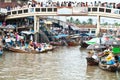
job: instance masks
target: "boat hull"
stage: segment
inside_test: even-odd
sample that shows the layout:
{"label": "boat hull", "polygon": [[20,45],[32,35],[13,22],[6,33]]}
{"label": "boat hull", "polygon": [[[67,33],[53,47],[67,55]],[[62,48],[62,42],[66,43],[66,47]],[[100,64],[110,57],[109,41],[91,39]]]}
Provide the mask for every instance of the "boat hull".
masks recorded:
{"label": "boat hull", "polygon": [[87,65],[94,66],[98,65],[99,62],[91,57],[86,57],[87,63]]}
{"label": "boat hull", "polygon": [[84,42],[81,42],[80,44],[81,48],[87,48],[89,45]]}
{"label": "boat hull", "polygon": [[120,71],[120,66],[117,66],[104,64],[101,62],[99,62],[99,68],[103,70],[113,72]]}
{"label": "boat hull", "polygon": [[8,49],[11,50],[9,51],[20,53],[39,53],[37,51],[33,50],[26,51],[26,50],[19,49],[13,48],[12,47]]}
{"label": "boat hull", "polygon": [[68,46],[78,46],[79,44],[80,43],[72,42],[68,42],[68,44],[67,42]]}

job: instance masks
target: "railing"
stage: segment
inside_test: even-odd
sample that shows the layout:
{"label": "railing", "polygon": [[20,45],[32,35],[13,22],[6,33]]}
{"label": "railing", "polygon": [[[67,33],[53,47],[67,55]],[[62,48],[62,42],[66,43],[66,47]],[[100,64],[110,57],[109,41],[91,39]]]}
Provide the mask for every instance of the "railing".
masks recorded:
{"label": "railing", "polygon": [[17,9],[8,11],[7,14],[8,15],[22,14],[31,13],[36,13],[34,12],[39,13],[37,12],[41,13],[46,12],[50,13],[53,12],[57,12],[57,8],[55,7],[49,8],[51,7],[40,7],[42,8],[36,7],[32,7],[34,8],[29,8]]}
{"label": "railing", "polygon": [[45,13],[49,15],[49,13],[53,13],[57,15],[62,15],[60,14],[65,15],[63,14],[68,15],[77,15],[84,14],[99,13],[105,13],[116,14],[120,14],[120,10],[118,9],[113,8],[99,7],[94,6],[90,7],[61,7],[63,8],[55,7],[35,7],[27,8],[12,10],[8,11],[7,14],[7,15],[11,16],[9,15],[14,15],[18,14],[16,15],[23,14],[33,13],[34,14],[35,13],[40,14]]}
{"label": "railing", "polygon": [[113,8],[101,7],[88,7],[88,12],[96,12],[109,13],[116,14],[120,14],[120,9]]}
{"label": "railing", "polygon": [[7,14],[7,9],[1,8],[0,9],[0,13],[5,14]]}

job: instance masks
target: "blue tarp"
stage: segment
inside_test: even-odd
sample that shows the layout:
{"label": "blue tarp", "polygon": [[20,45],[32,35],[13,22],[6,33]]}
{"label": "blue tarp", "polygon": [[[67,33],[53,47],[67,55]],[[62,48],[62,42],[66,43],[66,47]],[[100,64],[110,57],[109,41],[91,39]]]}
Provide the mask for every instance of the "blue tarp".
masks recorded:
{"label": "blue tarp", "polygon": [[90,36],[88,34],[82,33],[81,32],[80,36]]}
{"label": "blue tarp", "polygon": [[67,34],[60,34],[58,35],[53,37],[58,38],[67,37],[69,35]]}

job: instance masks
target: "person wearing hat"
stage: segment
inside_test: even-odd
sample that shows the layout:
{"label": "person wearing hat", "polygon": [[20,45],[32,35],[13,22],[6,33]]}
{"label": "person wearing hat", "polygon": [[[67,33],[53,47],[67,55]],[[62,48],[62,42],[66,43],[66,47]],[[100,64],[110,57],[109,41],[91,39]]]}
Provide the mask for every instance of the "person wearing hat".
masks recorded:
{"label": "person wearing hat", "polygon": [[94,52],[92,51],[88,51],[88,57],[92,57],[94,54]]}
{"label": "person wearing hat", "polygon": [[110,53],[106,58],[107,63],[108,65],[112,65],[115,64],[114,58],[112,53]]}

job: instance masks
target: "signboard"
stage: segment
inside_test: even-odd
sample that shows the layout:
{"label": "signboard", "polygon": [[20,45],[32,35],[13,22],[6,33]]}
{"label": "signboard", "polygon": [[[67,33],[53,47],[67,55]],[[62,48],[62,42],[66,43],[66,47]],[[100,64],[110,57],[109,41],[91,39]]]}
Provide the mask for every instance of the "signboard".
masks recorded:
{"label": "signboard", "polygon": [[87,14],[88,12],[88,7],[73,7],[73,14]]}
{"label": "signboard", "polygon": [[0,13],[7,13],[7,9],[1,8],[0,9]]}
{"label": "signboard", "polygon": [[34,12],[34,8],[29,8],[29,12]]}
{"label": "signboard", "polygon": [[112,13],[115,14],[119,14],[119,9],[112,9]]}
{"label": "signboard", "polygon": [[72,13],[72,8],[66,7],[60,7],[59,9],[58,7],[57,14],[60,15],[71,15]]}
{"label": "signboard", "polygon": [[114,47],[112,50],[113,54],[120,54],[120,47]]}

